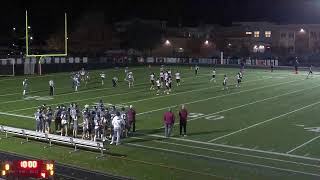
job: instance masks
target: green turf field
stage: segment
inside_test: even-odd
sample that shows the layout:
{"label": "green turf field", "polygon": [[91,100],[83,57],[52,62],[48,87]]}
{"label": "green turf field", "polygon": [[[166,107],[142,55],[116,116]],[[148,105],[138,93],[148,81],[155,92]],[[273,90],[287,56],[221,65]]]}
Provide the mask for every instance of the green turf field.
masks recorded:
{"label": "green turf field", "polygon": [[[86,104],[92,105],[102,98],[105,103],[115,104],[119,106],[133,105],[137,111],[137,134],[133,137],[123,139],[122,146],[111,146],[107,156],[102,159],[96,159],[97,152],[81,151],[77,153],[69,154],[73,147],[54,146],[49,149],[43,149],[44,144],[36,141],[21,145],[21,139],[13,137],[0,140],[0,150],[3,150],[39,158],[52,159],[61,162],[99,171],[140,179],[254,179],[320,179],[320,123],[319,119],[320,99],[320,80],[318,75],[306,80],[306,71],[295,76],[291,71],[277,70],[272,73],[266,70],[246,70],[241,88],[235,88],[235,76],[239,69],[223,68],[217,68],[217,83],[209,82],[211,68],[200,67],[200,74],[196,77],[190,67],[171,67],[173,74],[178,68],[183,79],[181,87],[176,87],[173,82],[173,92],[169,95],[155,95],[155,91],[150,91],[149,74],[152,70],[158,77],[159,67],[148,68],[140,67],[131,69],[135,76],[135,87],[129,90],[124,80],[124,69],[117,70],[113,69],[105,70],[107,77],[106,85],[101,87],[99,75],[100,71],[91,71],[91,80],[87,87],[81,87],[78,93],[73,92],[69,73],[52,74],[40,77],[29,77],[31,99],[22,99],[22,81],[24,77],[8,77],[0,78],[0,124],[17,127],[31,129],[35,129],[35,121],[32,117],[37,107],[43,103],[53,106],[76,102],[82,107]],[[163,139],[162,114],[171,106],[177,116],[180,104],[185,104],[190,113],[188,125],[188,137],[179,137],[178,125],[175,126],[173,138]],[[54,80],[57,88],[54,99],[45,99],[48,93],[48,82],[50,78]],[[229,76],[229,90],[222,91],[222,81],[224,73]],[[116,75],[120,78],[119,87],[112,89],[110,78]]]}

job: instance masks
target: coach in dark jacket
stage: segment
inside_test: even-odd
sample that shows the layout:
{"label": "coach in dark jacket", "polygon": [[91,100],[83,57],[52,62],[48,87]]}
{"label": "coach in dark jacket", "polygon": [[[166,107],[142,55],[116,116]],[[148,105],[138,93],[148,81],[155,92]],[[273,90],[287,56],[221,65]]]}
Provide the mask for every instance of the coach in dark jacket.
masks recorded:
{"label": "coach in dark jacket", "polygon": [[182,105],[180,112],[179,110],[180,125],[180,136],[182,136],[182,131],[183,129],[184,133],[183,135],[186,136],[187,136],[186,132],[187,120],[188,116],[188,112],[184,105]]}

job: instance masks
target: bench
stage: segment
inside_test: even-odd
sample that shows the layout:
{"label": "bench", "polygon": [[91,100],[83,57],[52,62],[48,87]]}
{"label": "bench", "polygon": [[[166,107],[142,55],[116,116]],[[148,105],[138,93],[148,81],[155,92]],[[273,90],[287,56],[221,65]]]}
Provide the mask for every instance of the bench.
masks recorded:
{"label": "bench", "polygon": [[75,149],[69,153],[77,152],[79,150],[78,147],[80,147],[100,151],[100,155],[95,158],[99,158],[104,156],[104,151],[106,151],[106,149],[104,146],[103,142],[95,142],[93,141],[76,138],[57,135],[39,132],[23,129],[5,126],[0,125],[0,132],[5,133],[5,137],[8,138],[8,134],[12,134],[16,136],[24,137],[26,139],[23,141],[21,141],[21,145],[22,144],[29,142],[29,138],[31,138],[37,140],[45,141],[49,143],[49,145],[44,147],[45,148],[51,147],[53,143],[62,144],[75,147],[73,148]]}

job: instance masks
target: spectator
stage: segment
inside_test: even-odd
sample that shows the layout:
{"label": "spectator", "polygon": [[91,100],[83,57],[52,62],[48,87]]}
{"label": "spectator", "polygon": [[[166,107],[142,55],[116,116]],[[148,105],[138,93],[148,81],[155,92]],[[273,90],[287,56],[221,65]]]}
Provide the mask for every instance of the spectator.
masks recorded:
{"label": "spectator", "polygon": [[125,125],[125,123],[123,119],[121,118],[120,113],[121,112],[117,112],[116,116],[113,118],[112,123],[114,130],[112,137],[112,140],[110,144],[114,144],[115,136],[117,136],[116,145],[119,145],[120,144],[120,140],[121,132],[122,131],[121,127]]}
{"label": "spectator", "polygon": [[136,115],[136,111],[134,110],[132,104],[131,106],[130,104],[129,109],[127,113],[127,116],[129,124],[129,128],[128,131],[131,132],[131,126],[132,128],[132,132],[135,132],[135,125],[136,121],[135,117]]}
{"label": "spectator", "polygon": [[175,122],[175,116],[170,107],[168,111],[164,113],[164,117],[165,129],[165,136],[166,138],[170,137],[173,126]]}
{"label": "spectator", "polygon": [[180,136],[182,136],[182,130],[183,128],[184,132],[183,136],[187,136],[186,130],[187,122],[188,112],[184,105],[182,105],[180,112],[179,110],[180,125]]}

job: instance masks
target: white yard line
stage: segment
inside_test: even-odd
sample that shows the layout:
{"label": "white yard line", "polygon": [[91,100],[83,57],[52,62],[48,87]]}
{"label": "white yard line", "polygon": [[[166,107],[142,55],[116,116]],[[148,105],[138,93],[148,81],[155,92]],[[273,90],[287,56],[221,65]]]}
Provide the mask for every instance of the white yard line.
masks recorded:
{"label": "white yard line", "polygon": [[[313,161],[320,162],[320,160],[319,158],[315,158],[302,156],[284,153],[267,151],[263,150],[240,147],[222,144],[213,143],[200,141],[196,140],[186,139],[184,138],[170,137],[170,139],[178,141],[193,143],[219,147],[230,149],[240,150],[245,151],[259,153],[273,155],[286,157],[290,158],[294,158]],[[162,138],[166,138],[164,136],[155,134],[144,134],[144,135],[152,137]]]}
{"label": "white yard line", "polygon": [[0,115],[4,115],[8,116],[19,117],[31,119],[36,119],[34,117],[21,115],[9,113],[4,112],[0,112]]}
{"label": "white yard line", "polygon": [[312,142],[319,138],[320,138],[320,136],[316,136],[318,137],[315,137],[308,141],[292,149],[287,152],[288,154],[291,153],[296,150],[303,147]]}
{"label": "white yard line", "polygon": [[189,104],[193,104],[195,103],[207,101],[213,99],[229,96],[242,93],[247,92],[253,91],[270,87],[278,86],[284,84],[292,83],[297,81],[287,81],[289,82],[280,83],[267,86],[257,87],[259,88],[254,88],[246,90],[236,92],[222,95],[216,96],[211,97],[194,101],[182,103],[174,105],[161,108],[148,111],[142,112],[143,113],[139,113],[136,115],[141,115],[146,114],[163,110],[170,108],[174,108],[182,104],[188,105]]}
{"label": "white yard line", "polygon": [[227,109],[226,109],[216,112],[204,115],[199,117],[193,118],[187,121],[191,121],[207,117],[213,115],[218,114],[224,112],[225,112],[236,109],[251,105],[262,102],[266,101],[280,97],[292,94],[299,92],[305,91],[306,90],[310,90],[315,88],[320,87],[320,85],[312,87],[311,88],[307,88],[303,89],[290,92],[267,98],[259,100],[244,104]]}
{"label": "white yard line", "polygon": [[[228,151],[221,150],[209,148],[207,148],[196,146],[182,144],[169,142],[165,141],[153,140],[151,141],[156,142],[158,143],[172,145],[184,147],[196,149],[198,149],[215,152],[220,152],[225,154],[240,155],[238,156],[250,157],[259,159],[263,159],[268,160],[282,162],[287,163],[300,165],[312,167],[320,168],[320,165],[310,164],[293,161],[284,160],[275,158],[271,158],[262,156],[252,155],[239,153]],[[130,137],[130,138],[135,139],[147,140],[144,138],[134,137]]]}
{"label": "white yard line", "polygon": [[125,143],[132,146],[133,146],[142,148],[155,150],[160,151],[168,152],[185,155],[201,158],[203,158],[221,161],[232,163],[245,165],[248,166],[260,167],[265,168],[292,173],[308,175],[309,176],[313,176],[320,177],[320,174],[317,174],[300,171],[289,169],[276,167],[265,165],[247,162],[241,161],[233,160],[222,158],[215,157],[203,155],[192,153],[182,151],[178,151],[170,149],[155,147],[151,146],[147,146],[133,143]]}
{"label": "white yard line", "polygon": [[286,113],[280,115],[269,119],[252,125],[233,132],[216,138],[210,140],[207,142],[213,142],[226,137],[239,133],[243,131],[245,131],[249,129],[263,124],[274,120],[279,118],[284,117],[291,114],[305,109],[319,104],[320,102],[320,101],[313,103],[302,107]]}

